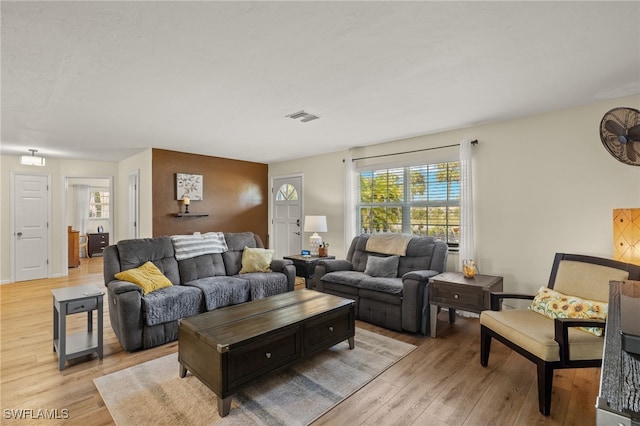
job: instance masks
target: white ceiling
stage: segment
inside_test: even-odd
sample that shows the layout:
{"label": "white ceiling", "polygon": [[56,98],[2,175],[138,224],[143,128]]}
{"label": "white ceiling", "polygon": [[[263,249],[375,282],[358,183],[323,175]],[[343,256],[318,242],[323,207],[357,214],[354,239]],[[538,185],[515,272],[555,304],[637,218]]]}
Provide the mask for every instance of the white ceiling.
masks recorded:
{"label": "white ceiling", "polygon": [[[27,154],[30,147],[49,157],[116,161],[151,147],[269,163],[512,118],[640,93],[640,2],[364,2],[182,2],[1,2],[2,28],[2,154]],[[321,118],[305,123],[284,116],[302,110]]]}

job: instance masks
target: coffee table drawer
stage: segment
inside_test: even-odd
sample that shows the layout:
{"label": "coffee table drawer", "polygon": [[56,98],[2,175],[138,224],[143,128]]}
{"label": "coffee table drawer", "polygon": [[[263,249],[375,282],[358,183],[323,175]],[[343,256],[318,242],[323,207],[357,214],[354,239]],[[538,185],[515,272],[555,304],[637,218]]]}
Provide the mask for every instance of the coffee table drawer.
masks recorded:
{"label": "coffee table drawer", "polygon": [[300,327],[293,327],[270,335],[262,336],[259,340],[230,351],[228,357],[229,374],[228,379],[228,389],[230,390],[266,373],[285,365],[302,356],[300,333]]}
{"label": "coffee table drawer", "polygon": [[353,304],[349,309],[344,309],[331,315],[323,317],[317,320],[308,322],[304,326],[304,342],[305,354],[315,351],[318,348],[325,348],[331,344],[332,340],[336,344],[353,335],[354,330],[353,326],[354,322],[353,318],[354,314]]}

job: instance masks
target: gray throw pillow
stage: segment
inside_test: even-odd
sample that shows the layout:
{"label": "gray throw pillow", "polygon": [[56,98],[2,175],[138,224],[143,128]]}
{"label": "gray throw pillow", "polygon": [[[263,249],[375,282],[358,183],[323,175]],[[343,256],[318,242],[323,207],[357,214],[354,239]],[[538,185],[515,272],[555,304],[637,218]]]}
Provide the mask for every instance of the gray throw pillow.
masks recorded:
{"label": "gray throw pillow", "polygon": [[369,276],[376,277],[393,278],[397,277],[399,260],[399,256],[380,257],[374,256],[370,256],[369,255],[364,273]]}

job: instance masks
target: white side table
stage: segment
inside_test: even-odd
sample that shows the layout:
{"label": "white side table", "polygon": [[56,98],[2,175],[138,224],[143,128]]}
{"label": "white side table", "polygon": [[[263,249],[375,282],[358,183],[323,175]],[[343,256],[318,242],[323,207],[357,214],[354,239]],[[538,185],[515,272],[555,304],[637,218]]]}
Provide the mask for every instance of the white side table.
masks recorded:
{"label": "white side table", "polygon": [[[53,298],[53,350],[58,353],[59,361],[59,370],[64,370],[66,360],[96,352],[100,360],[103,358],[103,298],[104,292],[94,285],[79,286],[55,289],[52,290]],[[66,335],[66,315],[87,312],[87,331],[70,335]],[[97,310],[97,333],[93,329],[93,310]]]}

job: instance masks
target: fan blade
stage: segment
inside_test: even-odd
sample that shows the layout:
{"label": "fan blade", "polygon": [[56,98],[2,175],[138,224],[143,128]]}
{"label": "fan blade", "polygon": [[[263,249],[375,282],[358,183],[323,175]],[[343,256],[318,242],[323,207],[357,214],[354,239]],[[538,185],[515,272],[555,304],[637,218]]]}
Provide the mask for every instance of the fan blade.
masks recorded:
{"label": "fan blade", "polygon": [[626,132],[626,129],[616,122],[612,120],[608,120],[605,124],[605,128],[609,131],[617,136],[624,136]]}
{"label": "fan blade", "polygon": [[636,152],[633,147],[634,143],[630,141],[630,142],[626,144],[626,155],[627,157],[630,161],[635,163],[636,159]]}
{"label": "fan blade", "polygon": [[640,124],[629,129],[628,133],[629,139],[640,142]]}

